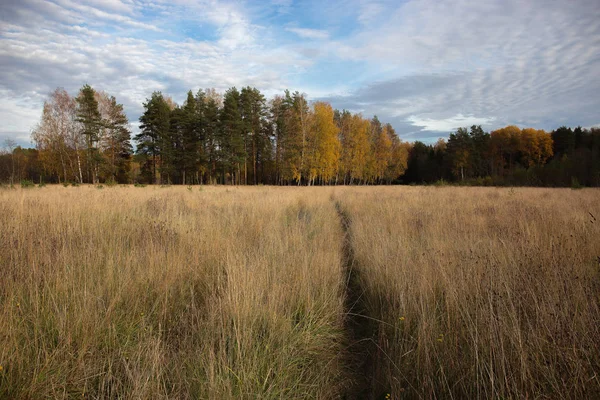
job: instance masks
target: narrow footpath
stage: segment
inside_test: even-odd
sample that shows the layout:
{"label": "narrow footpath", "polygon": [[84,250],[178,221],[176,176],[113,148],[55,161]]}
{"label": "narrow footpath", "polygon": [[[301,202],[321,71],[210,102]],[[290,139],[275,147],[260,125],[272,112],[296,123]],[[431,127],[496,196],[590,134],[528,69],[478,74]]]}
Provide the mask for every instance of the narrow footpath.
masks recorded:
{"label": "narrow footpath", "polygon": [[374,340],[377,336],[378,324],[367,316],[365,289],[361,285],[360,273],[361,272],[356,260],[352,240],[352,222],[350,217],[339,201],[335,201],[335,207],[339,217],[344,236],[343,241],[343,262],[346,282],[344,327],[347,334],[348,344],[346,350],[348,354],[348,364],[353,383],[342,397],[347,400],[372,400],[379,399],[383,393],[377,393],[377,385],[375,381],[376,360],[378,351]]}

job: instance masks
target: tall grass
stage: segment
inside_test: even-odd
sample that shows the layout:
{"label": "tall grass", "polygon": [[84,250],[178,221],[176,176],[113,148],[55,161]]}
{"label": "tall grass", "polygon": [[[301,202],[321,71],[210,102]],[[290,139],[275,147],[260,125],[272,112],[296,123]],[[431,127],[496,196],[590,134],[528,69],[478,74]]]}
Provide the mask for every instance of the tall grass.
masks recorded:
{"label": "tall grass", "polygon": [[395,398],[600,398],[600,222],[593,219],[600,214],[600,193],[595,190],[573,191],[567,189],[415,188],[344,189],[337,194],[351,220],[351,237],[364,305],[373,333],[373,392],[389,390]]}
{"label": "tall grass", "polygon": [[98,191],[92,185],[75,188],[52,187],[0,192],[0,366],[0,398],[227,398],[335,398],[346,380],[342,366],[343,281],[340,261],[341,243],[337,217],[326,196],[315,196],[312,191],[212,188],[199,192],[176,187],[143,189],[118,187]]}
{"label": "tall grass", "polygon": [[85,398],[314,399],[405,398],[600,398],[600,259],[600,192],[595,190],[428,187],[271,188],[267,187],[105,187],[83,186],[0,189],[0,398]]}

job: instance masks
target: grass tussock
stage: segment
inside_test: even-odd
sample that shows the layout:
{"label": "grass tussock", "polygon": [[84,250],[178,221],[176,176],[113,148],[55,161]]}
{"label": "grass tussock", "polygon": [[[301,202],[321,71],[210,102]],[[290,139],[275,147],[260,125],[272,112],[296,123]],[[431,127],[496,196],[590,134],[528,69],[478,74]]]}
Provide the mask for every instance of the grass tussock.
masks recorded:
{"label": "grass tussock", "polygon": [[396,398],[597,398],[600,394],[600,225],[593,217],[600,214],[599,192],[594,190],[581,191],[538,189],[412,188],[344,189],[339,195],[346,213],[351,216],[351,235],[365,311],[373,325],[373,370],[374,392],[388,391]]}

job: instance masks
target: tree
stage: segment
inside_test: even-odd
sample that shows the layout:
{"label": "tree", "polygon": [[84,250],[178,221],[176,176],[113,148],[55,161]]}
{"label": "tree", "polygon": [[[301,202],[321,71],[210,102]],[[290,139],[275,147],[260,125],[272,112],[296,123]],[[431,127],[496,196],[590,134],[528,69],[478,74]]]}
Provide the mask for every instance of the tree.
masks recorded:
{"label": "tree", "polygon": [[[267,145],[266,128],[265,130],[266,123],[265,119],[267,114],[266,100],[259,90],[255,88],[246,87],[242,89],[240,96],[240,109],[244,134],[245,150],[246,156],[251,153],[252,173],[252,183],[258,184],[257,167],[258,161],[261,155],[265,155]],[[244,178],[246,184],[248,172],[247,163],[247,157],[244,161]]]}
{"label": "tree", "polygon": [[339,135],[338,133],[340,144],[340,157],[338,173],[341,177],[344,184],[346,184],[348,177],[349,179],[351,168],[351,135],[350,130],[352,115],[349,111],[345,110],[342,111],[334,110],[334,120],[338,129]]}
{"label": "tree", "polygon": [[450,134],[447,144],[447,152],[453,174],[463,180],[465,179],[465,173],[469,174],[469,169],[471,162],[471,155],[473,146],[472,139],[466,128],[459,128],[456,133]]}
{"label": "tree", "polygon": [[226,91],[223,101],[223,106],[220,117],[220,126],[221,124],[219,145],[224,166],[224,181],[225,179],[225,170],[230,173],[232,184],[241,184],[241,166],[246,159],[247,155],[245,147],[245,142],[244,127],[242,117],[240,110],[240,92],[234,87]]}
{"label": "tree", "polygon": [[286,123],[287,118],[291,104],[291,99],[288,91],[286,91],[286,97],[276,96],[271,100],[270,105],[269,116],[273,136],[275,151],[274,157],[275,169],[275,182],[282,185],[286,172],[285,174],[284,156],[286,152],[286,132],[287,134]]}
{"label": "tree", "polygon": [[559,157],[566,154],[572,154],[575,148],[575,135],[572,129],[562,126],[555,130],[551,133],[551,137],[553,141],[553,154]]}
{"label": "tree", "polygon": [[427,145],[419,141],[415,141],[409,150],[408,160],[404,178],[406,183],[432,183],[442,178],[443,164],[445,157],[445,153],[444,146],[437,144],[435,147],[431,145]]}
{"label": "tree", "polygon": [[493,168],[492,172],[498,175],[503,175],[506,168],[510,171],[512,170],[518,156],[520,145],[521,130],[516,126],[512,125],[491,132],[490,139],[490,149],[492,157]]}
{"label": "tree", "polygon": [[490,165],[491,165],[490,160],[491,156],[490,151],[490,134],[483,131],[480,125],[479,126],[473,125],[470,129],[470,136],[472,145],[471,150],[471,167],[474,176],[479,177],[484,177],[491,174]]}
{"label": "tree", "polygon": [[164,98],[161,92],[154,92],[151,97],[143,105],[145,110],[140,119],[140,133],[133,138],[137,144],[137,153],[143,156],[144,159],[142,169],[142,173],[148,181],[153,182],[160,183],[160,175],[157,175],[159,157],[163,154],[164,146],[169,145],[168,140],[170,136],[170,118],[171,110],[170,106]]}
{"label": "tree", "polygon": [[[197,183],[198,179],[197,173],[199,169],[201,158],[202,114],[202,110],[199,105],[191,90],[188,91],[187,98],[180,112],[181,116],[180,149],[180,166],[182,178],[182,184],[187,184],[191,174],[194,174]],[[203,97],[200,96],[198,101],[203,101]]]}
{"label": "tree", "polygon": [[329,104],[322,102],[318,102],[314,104],[314,109],[310,121],[310,125],[307,142],[306,166],[307,166],[306,174],[309,184],[313,184],[316,178],[320,178],[322,183],[328,183],[334,178],[338,169],[338,165],[340,156],[340,142],[338,136],[339,131],[334,121],[334,113],[332,108]]}
{"label": "tree", "polygon": [[552,156],[553,152],[552,147],[552,141],[551,136],[544,131],[531,128],[526,128],[521,131],[520,148],[522,163],[527,167],[539,166]]}
{"label": "tree", "polygon": [[36,145],[43,168],[48,174],[56,175],[60,183],[61,175],[64,181],[69,181],[71,178],[76,181],[83,182],[82,166],[80,152],[83,145],[80,133],[80,127],[76,115],[76,102],[63,88],[57,88],[44,103],[41,119],[32,132],[32,139]]}
{"label": "tree", "polygon": [[208,164],[206,168],[207,174],[207,181],[212,183],[217,174],[219,159],[219,129],[220,125],[219,116],[220,112],[219,107],[219,100],[213,96],[212,97],[207,94],[200,101],[200,95],[197,95],[197,107],[202,107],[203,135],[204,153]]}
{"label": "tree", "polygon": [[373,153],[374,163],[374,182],[378,183],[385,179],[386,175],[392,156],[392,135],[396,135],[390,125],[384,125],[383,127],[375,115],[372,122],[374,139]]}
{"label": "tree", "polygon": [[388,134],[391,144],[390,159],[384,177],[385,181],[389,184],[404,174],[407,168],[409,147],[407,144],[402,142],[396,134],[391,124],[386,124],[384,131]]}
{"label": "tree", "polygon": [[309,113],[308,104],[303,94],[295,91],[292,96],[289,91],[286,91],[282,106],[283,118],[280,133],[278,144],[283,150],[281,155],[282,161],[281,173],[283,179],[289,182],[293,181],[300,185],[303,180],[303,174],[305,170],[305,158]]}
{"label": "tree", "polygon": [[356,179],[359,183],[363,183],[368,177],[368,172],[369,162],[371,158],[371,147],[369,134],[371,125],[369,120],[364,118],[359,114],[352,116],[350,131],[349,149],[350,155],[350,184],[353,184]]}
{"label": "tree", "polygon": [[[183,109],[176,105],[170,110],[169,119],[169,129],[161,136],[160,141],[161,160],[160,167],[161,181],[169,184],[176,183],[180,183],[182,178],[182,163],[184,154],[183,147],[183,141],[182,137],[184,128],[183,129],[184,120]],[[167,102],[170,108],[172,106]]]}
{"label": "tree", "polygon": [[118,104],[114,96],[110,96],[104,92],[97,92],[96,97],[103,123],[99,140],[99,146],[104,162],[101,169],[101,172],[105,181],[110,181],[124,183],[128,181],[128,174],[130,170],[131,157],[133,153],[133,149],[130,142],[131,136],[128,119],[124,112],[123,105]]}
{"label": "tree", "polygon": [[98,183],[99,169],[102,159],[97,146],[100,135],[100,131],[103,125],[101,116],[98,107],[98,103],[95,96],[95,91],[90,85],[86,84],[80,90],[79,94],[76,99],[77,105],[77,120],[81,125],[81,134],[85,139],[87,150],[87,169],[88,181],[92,181],[94,184]]}

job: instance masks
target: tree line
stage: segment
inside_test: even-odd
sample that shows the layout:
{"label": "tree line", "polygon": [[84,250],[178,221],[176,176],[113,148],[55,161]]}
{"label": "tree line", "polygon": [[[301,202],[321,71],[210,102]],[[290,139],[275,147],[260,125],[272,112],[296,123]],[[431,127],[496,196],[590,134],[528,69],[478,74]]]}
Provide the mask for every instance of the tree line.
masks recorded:
{"label": "tree line", "polygon": [[460,129],[434,144],[402,142],[390,124],[344,110],[335,110],[326,102],[309,103],[304,94],[288,91],[269,100],[256,88],[232,88],[221,94],[213,89],[189,91],[183,105],[178,105],[168,96],[156,91],[143,103],[144,112],[139,119],[139,133],[132,137],[123,107],[113,96],[85,84],[73,98],[64,89],[56,89],[45,102],[40,121],[32,131],[33,149],[23,149],[8,140],[0,157],[0,181],[15,183],[24,179],[38,182],[193,184],[265,184],[288,185],[371,184],[455,182],[466,184],[567,186],[572,185],[600,186],[600,130],[562,127],[549,133],[542,130],[509,126],[487,133],[479,126]]}
{"label": "tree line", "polygon": [[226,91],[222,96],[214,91],[188,92],[185,102],[180,107],[159,92],[154,92],[144,105],[145,112],[140,119],[140,132],[134,139],[137,145],[137,157],[140,167],[139,179],[151,183],[199,184],[205,183],[236,184],[300,184],[391,183],[405,171],[409,148],[398,137],[390,124],[383,124],[375,117],[369,120],[361,116],[335,110],[328,103],[318,102],[310,105],[303,94],[286,92],[281,96],[276,96],[269,102],[257,88],[246,87],[239,90],[235,87]]}
{"label": "tree line", "polygon": [[98,92],[88,85],[84,85],[74,99],[63,89],[56,89],[44,104],[41,120],[33,130],[31,136],[37,151],[35,158],[41,168],[37,173],[48,182],[75,182],[79,183],[120,182],[128,182],[133,148],[130,141],[129,123],[121,104],[117,103],[115,97],[103,92]]}
{"label": "tree line", "polygon": [[458,182],[464,184],[504,186],[546,186],[550,187],[581,186],[600,187],[600,128],[585,129],[580,127],[574,129],[563,126],[548,133],[544,131],[531,128],[520,129],[516,126],[508,126],[488,133],[483,131],[480,126],[473,126],[469,129],[461,127],[446,140],[439,139],[436,144],[427,144],[417,141],[411,145],[406,172],[402,178],[403,183],[429,184],[442,182]]}

